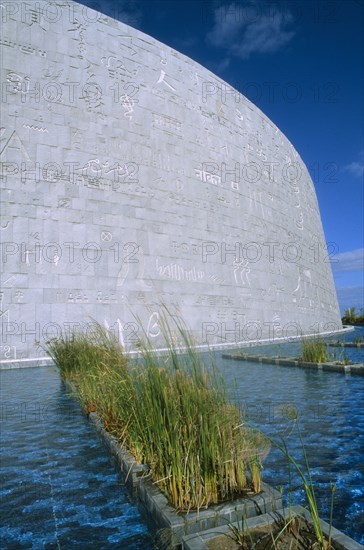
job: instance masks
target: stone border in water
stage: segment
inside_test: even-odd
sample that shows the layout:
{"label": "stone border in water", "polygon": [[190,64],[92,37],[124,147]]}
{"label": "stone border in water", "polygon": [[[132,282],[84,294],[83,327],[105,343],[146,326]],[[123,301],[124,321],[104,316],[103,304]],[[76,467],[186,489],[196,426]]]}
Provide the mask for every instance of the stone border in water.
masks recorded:
{"label": "stone border in water", "polygon": [[340,347],[359,348],[364,348],[364,342],[341,342],[337,341],[339,342],[329,342],[325,343],[326,346],[335,347]]}
{"label": "stone border in water", "polygon": [[25,359],[17,359],[0,361],[0,370],[6,370],[26,368],[33,368],[49,366],[54,366],[54,361],[49,357],[39,357],[41,358]]}
{"label": "stone border in water", "polygon": [[282,505],[282,494],[263,482],[263,491],[256,496],[248,496],[224,503],[213,505],[207,509],[203,509],[198,512],[178,513],[168,502],[166,497],[150,479],[148,475],[148,466],[137,463],[131,453],[121,447],[116,437],[106,431],[97,413],[91,413],[87,415],[103,439],[110,452],[115,458],[125,479],[125,483],[137,498],[142,512],[152,524],[153,530],[167,530],[168,538],[175,544],[179,544],[184,536],[238,521],[242,516],[251,517],[279,509]]}
{"label": "stone border in water", "polygon": [[[234,342],[228,341],[218,344],[211,345],[207,343],[194,346],[194,349],[199,352],[226,350],[227,349],[236,348],[237,346],[249,348],[267,344],[294,342],[300,341],[306,339],[312,338],[316,334],[308,334],[301,336],[296,336],[276,337],[273,342],[271,338]],[[49,356],[34,358],[6,359],[0,359],[0,369],[7,369],[33,367],[50,366],[55,364]],[[345,334],[354,330],[355,327],[344,325],[342,329],[320,333],[320,336],[333,336],[333,334]],[[125,350],[126,355],[134,358],[138,358],[142,357],[142,353],[137,350]],[[170,353],[169,348],[156,348],[155,351],[158,355],[163,356]],[[175,348],[178,353],[184,353],[187,349],[183,346]]]}
{"label": "stone border in water", "polygon": [[240,361],[256,362],[289,367],[294,366],[309,369],[321,370],[327,372],[339,372],[347,374],[364,375],[364,364],[360,363],[348,364],[343,365],[332,362],[319,363],[305,362],[299,360],[295,358],[286,357],[262,356],[239,353],[240,354],[222,354],[222,358]]}
{"label": "stone border in water", "polygon": [[[270,525],[276,521],[279,516],[289,519],[290,512],[303,517],[312,523],[310,514],[308,510],[299,505],[291,507],[291,511],[287,508],[272,512],[245,520],[245,526],[250,530]],[[182,538],[182,550],[208,550],[207,543],[222,535],[232,534],[229,526],[210,529],[200,533],[186,536]],[[331,531],[332,541],[339,550],[363,550],[363,546],[332,526]],[[321,526],[324,534],[328,537],[330,530],[330,525],[326,522],[320,519]],[[233,526],[241,530],[241,519],[239,523],[234,523]]]}

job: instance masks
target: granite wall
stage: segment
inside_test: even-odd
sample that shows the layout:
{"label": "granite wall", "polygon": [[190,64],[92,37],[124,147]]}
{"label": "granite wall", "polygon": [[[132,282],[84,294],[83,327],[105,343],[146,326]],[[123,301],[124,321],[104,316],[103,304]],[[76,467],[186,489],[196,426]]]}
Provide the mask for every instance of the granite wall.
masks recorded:
{"label": "granite wall", "polygon": [[341,321],[314,187],[305,165],[289,140],[254,104],[198,63],[131,27],[71,1],[69,2],[6,2],[2,14],[2,114],[0,139],[2,198],[1,239],[1,305],[2,337],[1,360],[45,355],[38,343],[76,327],[88,330],[94,319],[115,331],[127,347],[133,347],[143,329],[160,346],[160,303],[179,310],[199,343],[213,345],[341,329]]}

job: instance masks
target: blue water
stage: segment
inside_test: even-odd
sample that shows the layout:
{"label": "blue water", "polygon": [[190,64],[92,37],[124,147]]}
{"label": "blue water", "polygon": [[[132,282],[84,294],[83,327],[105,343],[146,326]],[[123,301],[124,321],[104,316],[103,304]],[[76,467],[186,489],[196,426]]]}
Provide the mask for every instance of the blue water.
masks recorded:
{"label": "blue water", "polygon": [[[319,512],[323,519],[329,520],[332,483],[336,485],[334,496],[334,526],[364,545],[364,410],[363,406],[364,388],[364,376],[330,373],[298,368],[228,360],[216,353],[215,357],[218,368],[222,373],[230,392],[241,406],[248,422],[280,443],[285,442],[291,455],[303,466],[304,460],[297,424],[292,420],[292,416],[298,416],[298,423],[309,461],[312,477],[316,490]],[[289,495],[287,458],[279,450],[273,447],[264,463],[264,480],[277,487],[284,486],[285,494]],[[278,346],[266,346],[254,349],[256,353],[279,354],[295,355],[300,346],[296,344],[286,344],[277,352]],[[364,362],[364,349],[344,348],[349,356],[355,356],[357,361]],[[304,492],[299,489],[292,492],[293,503],[305,504]],[[301,483],[298,475],[292,471],[291,487],[297,486]],[[363,333],[363,329],[355,330],[354,336]],[[350,338],[344,338],[349,341],[354,337],[352,332]]]}
{"label": "blue water", "polygon": [[[69,397],[54,367],[0,372],[2,397],[1,422],[1,513],[0,546],[6,549],[115,548],[133,550],[153,550],[153,542],[136,508],[130,501],[107,451],[73,398]],[[330,484],[335,483],[334,525],[364,545],[364,414],[363,409],[364,377],[222,359],[220,352],[215,354],[218,369],[222,372],[232,396],[241,405],[247,421],[278,441],[283,438],[291,454],[303,466],[304,459],[296,425],[290,417],[292,412],[297,416],[310,464],[321,517],[328,520],[331,497]],[[283,486],[285,494],[289,494],[287,461],[279,450],[272,448],[264,464],[264,480],[277,487]],[[286,355],[296,355],[300,348],[298,344],[250,348],[249,352]],[[364,363],[364,350],[345,348],[346,355]],[[292,493],[293,503],[305,503],[303,491],[299,488]],[[299,477],[292,471],[291,487],[299,485]],[[346,340],[363,333],[364,329],[356,329]]]}
{"label": "blue water", "polygon": [[137,508],[131,503],[107,451],[92,426],[82,414],[79,406],[74,399],[68,396],[55,367],[1,371],[1,509],[0,545],[2,549],[42,548],[49,549],[105,549],[152,550],[154,546],[145,524],[142,520]]}
{"label": "blue water", "polygon": [[[300,355],[302,345],[298,342],[294,342],[292,343],[284,343],[272,345],[265,345],[245,348],[241,348],[241,350],[236,349],[233,351],[242,351],[249,354],[256,355],[275,355],[297,357]],[[334,360],[341,361],[347,358],[354,362],[364,363],[364,348],[334,347],[329,346],[326,349],[330,360]],[[352,342],[355,337],[360,337],[364,338],[364,327],[360,326],[355,328],[355,330],[340,336],[335,336],[324,339],[329,342],[332,341]]]}

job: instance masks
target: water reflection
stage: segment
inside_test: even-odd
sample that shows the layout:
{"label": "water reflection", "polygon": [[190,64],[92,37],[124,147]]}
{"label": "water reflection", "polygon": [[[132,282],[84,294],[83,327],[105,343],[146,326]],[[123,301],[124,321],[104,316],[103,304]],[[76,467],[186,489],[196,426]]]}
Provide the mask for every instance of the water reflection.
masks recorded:
{"label": "water reflection", "polygon": [[2,526],[0,530],[1,548],[127,548],[131,550],[152,550],[152,541],[136,507],[130,503],[119,476],[106,450],[93,429],[81,412],[77,402],[68,396],[55,368],[26,369],[1,372],[2,409],[1,414],[2,456],[1,508]]}
{"label": "water reflection", "polygon": [[[215,358],[217,366],[236,401],[240,404],[248,422],[262,430],[277,441],[284,440],[291,454],[303,466],[304,460],[299,435],[293,418],[297,417],[311,468],[311,474],[317,488],[317,495],[321,517],[329,519],[331,492],[331,483],[336,483],[334,518],[334,525],[360,542],[364,544],[364,474],[362,466],[364,455],[364,413],[362,407],[364,388],[364,377],[263,364],[233,361],[221,358],[221,353],[216,353]],[[280,451],[273,448],[265,462],[264,476],[266,481],[276,486],[283,485],[287,487],[287,462]],[[305,498],[302,490],[293,492],[294,503],[303,503]],[[278,355],[277,346],[264,346],[264,354]],[[288,344],[283,347],[293,355],[292,348],[298,348],[298,344]],[[291,485],[300,485],[299,477],[294,474]],[[262,355],[263,347],[248,350]],[[363,362],[364,350],[353,350],[360,353]]]}

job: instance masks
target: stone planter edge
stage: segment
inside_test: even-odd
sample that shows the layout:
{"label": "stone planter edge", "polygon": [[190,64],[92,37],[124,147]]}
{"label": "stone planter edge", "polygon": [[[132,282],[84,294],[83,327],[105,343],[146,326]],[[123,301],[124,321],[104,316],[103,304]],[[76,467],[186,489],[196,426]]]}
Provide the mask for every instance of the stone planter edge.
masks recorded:
{"label": "stone planter edge", "polygon": [[318,370],[329,372],[338,372],[347,374],[364,375],[364,364],[358,363],[343,365],[338,365],[333,362],[315,363],[304,362],[294,358],[284,357],[281,358],[265,356],[259,356],[243,354],[222,354],[222,358],[238,361],[254,362],[282,366],[294,366],[307,369]]}
{"label": "stone planter edge", "polygon": [[[207,543],[217,537],[229,533],[230,527],[227,525],[223,527],[217,527],[192,535],[187,535],[182,538],[182,550],[208,550]],[[257,527],[262,527],[273,522],[277,516],[277,513],[286,518],[289,518],[289,509],[285,508],[275,512],[271,512],[258,516],[249,518],[245,520],[245,524],[249,529],[253,529]],[[339,550],[363,550],[364,547],[334,527],[331,530],[332,541],[338,546]],[[302,516],[311,521],[311,517],[308,510],[299,505],[292,507],[291,511],[296,515]],[[320,519],[321,526],[325,535],[328,536],[330,528],[329,524],[325,521]],[[232,524],[235,527],[241,527],[241,523],[236,522]]]}
{"label": "stone planter edge", "polygon": [[224,503],[213,505],[207,509],[203,509],[198,512],[177,513],[157,486],[149,479],[147,466],[137,463],[131,453],[121,447],[116,437],[106,431],[100,418],[96,413],[90,413],[88,416],[105,443],[110,452],[115,458],[125,479],[125,483],[138,499],[143,512],[147,516],[148,520],[152,519],[155,530],[166,529],[170,530],[173,541],[179,543],[183,535],[194,533],[236,521],[244,514],[249,518],[254,516],[278,509],[282,506],[282,498],[279,492],[266,484],[262,482],[263,491],[256,496],[248,496]]}

